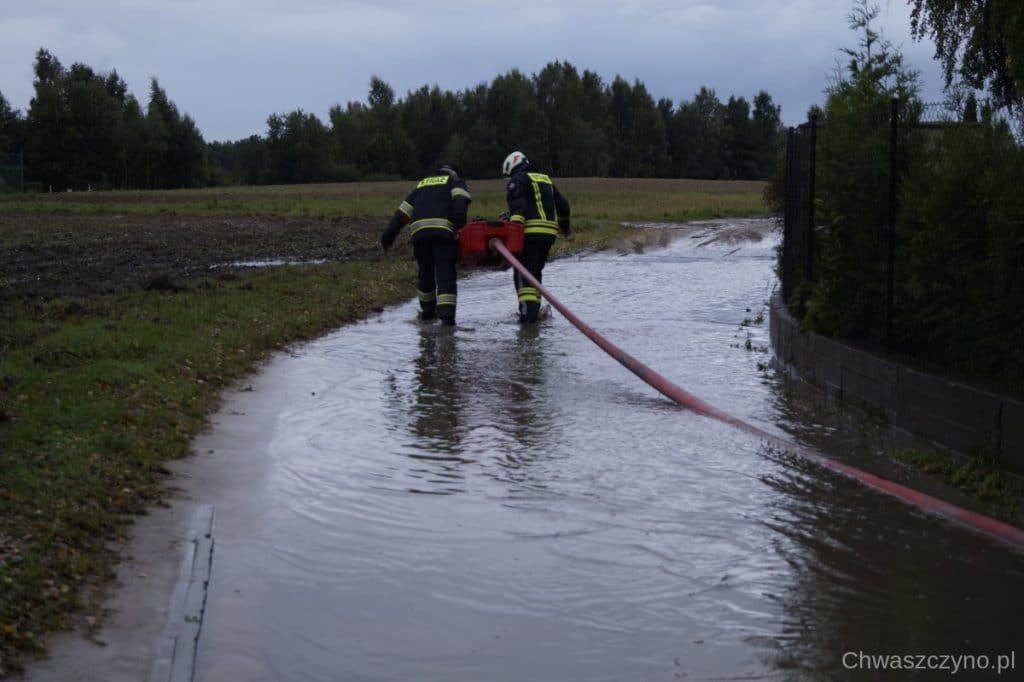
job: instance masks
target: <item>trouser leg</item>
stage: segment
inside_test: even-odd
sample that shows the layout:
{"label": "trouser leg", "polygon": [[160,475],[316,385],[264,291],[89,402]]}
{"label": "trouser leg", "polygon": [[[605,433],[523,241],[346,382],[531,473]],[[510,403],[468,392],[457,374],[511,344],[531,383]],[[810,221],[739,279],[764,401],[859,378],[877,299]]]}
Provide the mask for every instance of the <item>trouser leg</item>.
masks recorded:
{"label": "trouser leg", "polygon": [[[528,238],[524,239],[524,245],[520,260],[527,270],[538,282],[542,282],[542,272],[553,240],[546,238]],[[539,313],[541,298],[538,290],[515,270],[514,281],[516,286],[520,317],[521,322],[536,322]]]}
{"label": "trouser leg", "polygon": [[430,240],[418,240],[413,243],[414,253],[418,261],[417,294],[421,308],[420,319],[425,320],[435,319],[437,302],[435,272],[435,257],[433,247]]}
{"label": "trouser leg", "polygon": [[434,257],[437,287],[437,316],[446,324],[451,325],[455,323],[455,318],[457,299],[457,274],[456,270],[457,250],[457,244],[453,239],[439,238],[434,240]]}

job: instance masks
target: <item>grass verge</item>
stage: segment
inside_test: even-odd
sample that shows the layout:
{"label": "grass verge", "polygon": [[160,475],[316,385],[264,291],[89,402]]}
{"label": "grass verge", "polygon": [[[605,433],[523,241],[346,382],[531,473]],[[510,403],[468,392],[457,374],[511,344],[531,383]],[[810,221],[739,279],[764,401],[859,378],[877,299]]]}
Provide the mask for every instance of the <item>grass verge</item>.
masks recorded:
{"label": "grass verge", "polygon": [[910,448],[904,448],[888,452],[892,458],[918,471],[935,477],[947,484],[963,491],[984,505],[988,515],[1012,522],[1019,517],[1024,496],[1024,485],[1015,477],[1007,472],[1004,464],[991,455],[977,453],[968,458],[932,451]]}
{"label": "grass verge", "polygon": [[16,667],[19,652],[41,650],[41,634],[68,626],[70,613],[88,604],[116,560],[112,543],[123,539],[130,518],[160,500],[165,460],[186,456],[191,441],[217,403],[220,390],[249,371],[270,351],[317,335],[409,296],[414,284],[414,266],[408,258],[355,262],[312,267],[253,270],[200,281],[191,289],[174,293],[137,292],[116,296],[11,306],[0,330],[0,669]]}

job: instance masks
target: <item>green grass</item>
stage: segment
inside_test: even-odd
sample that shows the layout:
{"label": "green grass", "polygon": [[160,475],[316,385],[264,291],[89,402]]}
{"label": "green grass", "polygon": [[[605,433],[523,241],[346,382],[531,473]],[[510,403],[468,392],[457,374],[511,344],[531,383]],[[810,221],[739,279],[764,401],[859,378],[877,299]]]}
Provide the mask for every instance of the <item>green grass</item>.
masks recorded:
{"label": "green grass", "polygon": [[251,370],[269,351],[319,334],[409,296],[413,289],[414,263],[405,257],[380,261],[261,270],[204,281],[194,290],[176,293],[141,292],[86,300],[12,305],[0,330],[0,567],[0,671],[15,651],[37,650],[40,634],[65,626],[70,612],[89,598],[89,586],[106,577],[113,559],[105,543],[120,539],[131,516],[159,500],[164,461],[188,454],[190,440],[204,424],[222,388]]}
{"label": "green grass", "polygon": [[964,491],[985,506],[988,514],[1012,521],[1019,515],[1021,502],[1024,497],[1024,487],[1018,479],[1007,473],[1005,466],[993,456],[979,453],[969,458],[916,449],[903,449],[890,452],[892,458],[922,472],[936,477],[945,483]]}
{"label": "green grass", "polygon": [[[372,261],[227,272],[191,283],[183,292],[142,291],[87,299],[0,303],[0,676],[22,664],[26,652],[40,651],[44,634],[68,626],[74,614],[93,609],[96,588],[109,578],[115,557],[108,543],[122,540],[132,517],[161,502],[166,461],[188,455],[191,440],[217,405],[222,389],[255,369],[267,354],[365,316],[385,305],[410,298],[414,290],[414,264],[406,247],[394,257]],[[0,213],[122,213],[201,215],[390,215],[411,183],[361,183],[344,185],[167,192],[77,193],[0,199]],[[571,179],[559,183],[574,205],[575,239],[559,242],[555,253],[611,246],[626,232],[623,220],[662,220],[764,213],[760,183]],[[470,214],[494,216],[505,208],[502,181],[470,182],[475,198]]]}

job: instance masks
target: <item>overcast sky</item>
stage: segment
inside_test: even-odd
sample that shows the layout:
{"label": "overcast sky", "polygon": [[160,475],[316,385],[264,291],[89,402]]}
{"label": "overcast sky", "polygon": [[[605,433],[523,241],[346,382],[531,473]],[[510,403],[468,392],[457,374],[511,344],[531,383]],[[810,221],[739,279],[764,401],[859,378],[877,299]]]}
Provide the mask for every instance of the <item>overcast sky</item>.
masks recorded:
{"label": "overcast sky", "polygon": [[[145,108],[151,76],[155,77],[181,112],[191,115],[207,141],[236,140],[265,132],[268,115],[302,109],[326,120],[331,105],[366,100],[369,80],[374,73],[389,83],[399,97],[426,84],[457,92],[516,68],[530,76],[555,59],[598,73],[607,84],[617,75],[644,83],[655,99],[690,100],[703,84],[714,89],[724,102],[731,94],[751,99],[762,88],[772,95],[787,126],[803,121],[809,105],[823,102],[823,91],[842,47],[855,47],[858,37],[846,23],[854,0],[535,0],[458,2],[451,0],[35,0],[30,2],[0,0],[0,90],[14,108],[26,111],[33,93],[33,64],[36,51],[44,46],[67,67],[78,61],[104,73],[115,69]],[[918,43],[910,39],[907,0],[876,0],[882,9],[878,26],[922,75],[925,100],[942,99],[941,79],[930,42]]]}

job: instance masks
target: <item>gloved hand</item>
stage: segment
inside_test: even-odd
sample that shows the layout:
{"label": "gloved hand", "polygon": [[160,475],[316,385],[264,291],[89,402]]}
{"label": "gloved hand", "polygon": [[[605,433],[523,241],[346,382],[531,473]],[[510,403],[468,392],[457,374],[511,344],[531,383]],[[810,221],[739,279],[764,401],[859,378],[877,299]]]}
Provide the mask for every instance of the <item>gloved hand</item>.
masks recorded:
{"label": "gloved hand", "polygon": [[570,222],[568,218],[564,218],[558,220],[559,229],[563,236],[571,239],[573,234],[571,227]]}
{"label": "gloved hand", "polygon": [[383,249],[385,253],[389,250],[395,241],[395,237],[390,237],[386,234],[381,236],[380,242]]}
{"label": "gloved hand", "polygon": [[505,212],[501,212],[498,216],[499,221],[506,221],[509,219],[510,215],[511,214],[507,211],[503,211]]}

